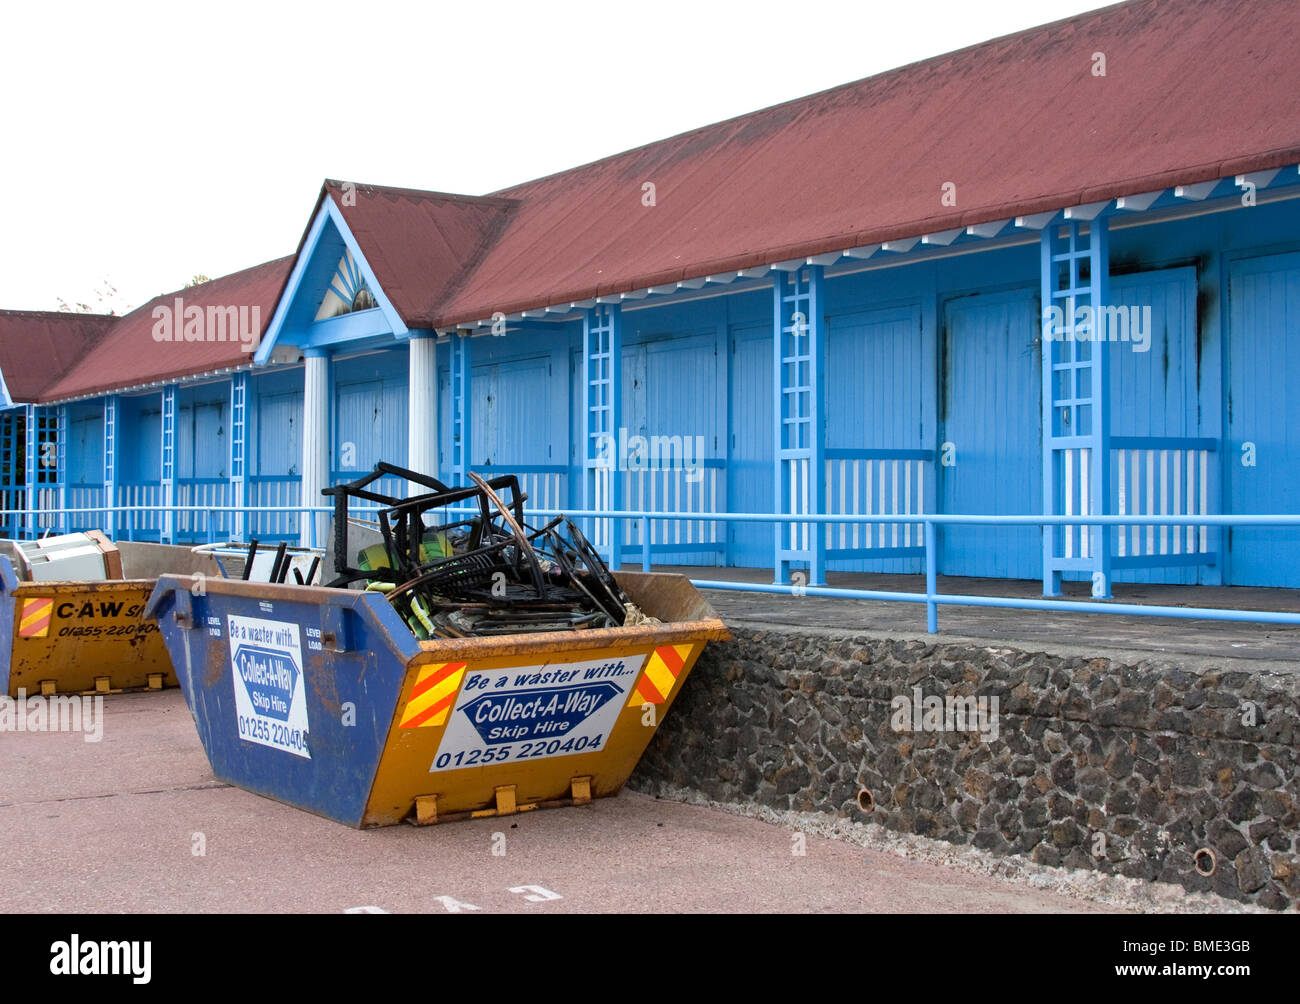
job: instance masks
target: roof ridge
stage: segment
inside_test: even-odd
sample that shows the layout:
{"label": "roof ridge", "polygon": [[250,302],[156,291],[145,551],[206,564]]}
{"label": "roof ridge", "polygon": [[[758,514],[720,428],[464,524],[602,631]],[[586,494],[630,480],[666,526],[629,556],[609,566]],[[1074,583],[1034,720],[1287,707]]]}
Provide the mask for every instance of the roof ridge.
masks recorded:
{"label": "roof ridge", "polygon": [[115,321],[120,320],[120,315],[88,312],[61,310],[47,311],[19,309],[0,309],[0,316],[15,317],[33,317],[55,319],[83,320],[88,319]]}
{"label": "roof ridge", "polygon": [[336,179],[326,178],[323,186],[328,189],[332,186],[338,188],[348,184],[354,185],[359,189],[369,189],[375,191],[392,193],[431,200],[445,201],[504,208],[513,208],[519,204],[520,199],[491,195],[475,195],[381,185],[359,182],[347,182]]}

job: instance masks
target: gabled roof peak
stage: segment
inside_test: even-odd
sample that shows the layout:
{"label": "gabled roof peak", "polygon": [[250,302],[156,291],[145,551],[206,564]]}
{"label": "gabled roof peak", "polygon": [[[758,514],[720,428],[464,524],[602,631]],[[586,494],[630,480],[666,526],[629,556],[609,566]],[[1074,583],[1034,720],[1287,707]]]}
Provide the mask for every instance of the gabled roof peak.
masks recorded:
{"label": "gabled roof peak", "polygon": [[517,205],[520,200],[498,196],[477,196],[445,192],[350,182],[326,178],[322,187],[328,194],[341,196],[349,193],[349,185],[352,194],[385,196],[392,198],[402,198],[510,209]]}

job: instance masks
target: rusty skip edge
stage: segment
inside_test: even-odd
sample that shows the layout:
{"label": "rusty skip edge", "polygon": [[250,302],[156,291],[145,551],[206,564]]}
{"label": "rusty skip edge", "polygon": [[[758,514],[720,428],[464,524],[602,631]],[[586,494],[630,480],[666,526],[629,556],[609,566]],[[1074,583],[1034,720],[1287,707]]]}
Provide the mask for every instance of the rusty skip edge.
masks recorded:
{"label": "rusty skip edge", "polygon": [[[272,601],[315,604],[338,610],[340,593],[356,598],[353,604],[372,603],[376,609],[391,613],[394,619],[382,618],[410,644],[418,645],[420,653],[447,660],[466,661],[519,654],[543,654],[630,644],[665,644],[692,641],[730,641],[733,634],[684,576],[674,573],[620,572],[614,574],[627,593],[647,614],[661,618],[662,623],[619,627],[418,641],[381,594],[320,586],[262,583],[230,579],[206,580],[205,591]],[[172,580],[176,607],[173,615],[181,623],[193,626],[191,599],[192,575],[165,575],[160,580]],[[156,591],[143,615],[157,620],[162,594]],[[672,614],[686,615],[680,620]]]}

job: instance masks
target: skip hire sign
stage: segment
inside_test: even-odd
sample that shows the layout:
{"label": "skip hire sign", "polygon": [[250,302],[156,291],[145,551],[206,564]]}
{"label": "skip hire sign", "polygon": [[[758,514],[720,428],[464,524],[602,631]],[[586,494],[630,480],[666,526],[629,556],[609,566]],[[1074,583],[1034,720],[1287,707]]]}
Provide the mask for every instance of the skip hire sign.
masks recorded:
{"label": "skip hire sign", "polygon": [[298,624],[230,615],[228,620],[238,733],[241,740],[266,746],[309,759],[307,710],[302,671],[302,656]]}
{"label": "skip hire sign", "polygon": [[468,672],[430,771],[446,770],[592,752],[602,749],[639,675],[645,657],[641,655],[604,660]]}

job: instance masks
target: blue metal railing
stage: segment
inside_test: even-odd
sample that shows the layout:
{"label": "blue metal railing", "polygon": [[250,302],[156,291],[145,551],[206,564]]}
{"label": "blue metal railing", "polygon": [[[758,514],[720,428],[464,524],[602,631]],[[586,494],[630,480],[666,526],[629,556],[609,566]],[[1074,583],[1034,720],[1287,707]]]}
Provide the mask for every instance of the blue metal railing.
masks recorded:
{"label": "blue metal railing", "polygon": [[[1024,598],[937,592],[937,527],[960,525],[1005,526],[1285,526],[1300,527],[1300,515],[1188,515],[1090,516],[918,514],[889,515],[741,513],[708,513],[709,521],[785,524],[869,523],[906,523],[923,525],[925,560],[925,592],[907,592],[841,588],[813,584],[753,583],[722,580],[690,579],[698,588],[924,604],[928,633],[938,632],[938,607],[946,605],[1245,622],[1300,625],[1300,613],[1208,607],[1179,607],[1124,603],[1107,600],[1087,601]],[[700,520],[700,513],[558,509],[528,509],[529,517],[565,515],[575,519]],[[332,506],[216,506],[212,507],[148,506],[130,510],[230,512],[243,515],[271,513],[333,514]],[[23,509],[0,509],[0,517],[46,515]],[[316,547],[315,520],[306,520],[309,546]],[[649,572],[652,563],[650,547],[642,548],[642,569]],[[381,507],[351,507],[353,515],[374,515]],[[104,506],[91,509],[65,509],[59,515],[89,512],[104,514]],[[442,511],[448,514],[475,514],[478,509],[450,507]]]}

